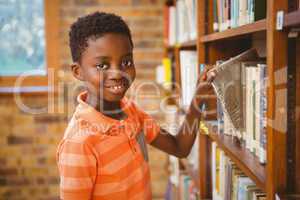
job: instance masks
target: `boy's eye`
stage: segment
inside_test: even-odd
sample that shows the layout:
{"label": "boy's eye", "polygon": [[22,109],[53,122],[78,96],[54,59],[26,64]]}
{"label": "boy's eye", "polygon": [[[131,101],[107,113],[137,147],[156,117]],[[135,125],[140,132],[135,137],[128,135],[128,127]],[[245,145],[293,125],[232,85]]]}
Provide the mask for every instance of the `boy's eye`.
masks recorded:
{"label": "boy's eye", "polygon": [[122,65],[121,63],[122,67],[131,67],[133,64],[134,63],[130,60],[126,60],[122,61]]}
{"label": "boy's eye", "polygon": [[109,68],[109,65],[107,64],[97,64],[96,66],[97,70],[104,70]]}

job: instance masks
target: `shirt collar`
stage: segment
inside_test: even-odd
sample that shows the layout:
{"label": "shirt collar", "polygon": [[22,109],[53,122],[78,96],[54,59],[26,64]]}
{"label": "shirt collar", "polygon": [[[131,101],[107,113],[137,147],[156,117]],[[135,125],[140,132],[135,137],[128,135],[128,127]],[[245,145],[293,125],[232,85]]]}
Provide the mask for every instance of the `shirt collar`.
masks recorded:
{"label": "shirt collar", "polygon": [[[81,119],[86,121],[103,133],[107,132],[113,125],[120,123],[120,121],[106,116],[100,112],[90,105],[86,103],[86,99],[88,94],[87,91],[85,91],[80,93],[77,97],[78,106],[76,107],[75,114],[75,118],[77,119]],[[124,97],[121,101],[121,107],[127,115],[127,120],[130,116],[129,107],[128,101],[126,97]]]}

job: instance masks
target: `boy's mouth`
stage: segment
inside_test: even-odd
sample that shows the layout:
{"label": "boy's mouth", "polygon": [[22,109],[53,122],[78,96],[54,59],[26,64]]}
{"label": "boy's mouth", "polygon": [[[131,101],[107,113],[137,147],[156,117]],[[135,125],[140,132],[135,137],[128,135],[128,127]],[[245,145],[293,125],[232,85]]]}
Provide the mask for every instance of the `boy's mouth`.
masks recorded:
{"label": "boy's mouth", "polygon": [[119,83],[121,84],[107,85],[105,86],[111,93],[119,95],[119,94],[123,94],[126,90],[127,88],[127,84],[125,83]]}

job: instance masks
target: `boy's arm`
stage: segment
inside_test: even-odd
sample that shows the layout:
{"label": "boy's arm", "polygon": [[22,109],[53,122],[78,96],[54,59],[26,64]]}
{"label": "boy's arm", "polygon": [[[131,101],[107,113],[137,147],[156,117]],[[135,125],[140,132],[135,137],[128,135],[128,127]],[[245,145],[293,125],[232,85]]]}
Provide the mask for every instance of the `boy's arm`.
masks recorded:
{"label": "boy's arm", "polygon": [[197,134],[199,129],[199,122],[201,117],[201,113],[199,110],[199,106],[203,100],[200,96],[204,91],[208,91],[211,87],[211,81],[216,77],[215,72],[209,72],[209,74],[204,73],[204,76],[200,77],[196,92],[191,104],[185,117],[185,119],[178,132],[176,136],[172,135],[165,130],[160,128],[160,133],[156,137],[151,143],[151,145],[165,152],[180,158],[187,157],[194,143]]}

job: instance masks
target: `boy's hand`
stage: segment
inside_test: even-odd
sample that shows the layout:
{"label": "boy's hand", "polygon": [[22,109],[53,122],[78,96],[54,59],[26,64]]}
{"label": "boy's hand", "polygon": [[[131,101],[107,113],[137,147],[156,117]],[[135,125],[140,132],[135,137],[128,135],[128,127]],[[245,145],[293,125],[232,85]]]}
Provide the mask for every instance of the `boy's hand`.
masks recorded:
{"label": "boy's hand", "polygon": [[195,96],[197,96],[213,94],[213,92],[211,84],[213,80],[214,80],[216,76],[216,72],[215,68],[209,69],[211,70],[205,69],[204,71],[198,79],[197,84],[196,93],[195,91]]}
{"label": "boy's hand", "polygon": [[[207,69],[205,70],[198,79],[197,83],[197,87],[195,93],[192,103],[193,105],[190,106],[194,107],[199,112],[202,107],[203,104],[210,105],[211,105],[212,100],[214,101],[215,99],[214,92],[211,84],[214,79],[215,79],[216,75],[216,73],[215,68],[213,68],[209,70]],[[202,112],[202,116],[205,118],[206,114]]]}

